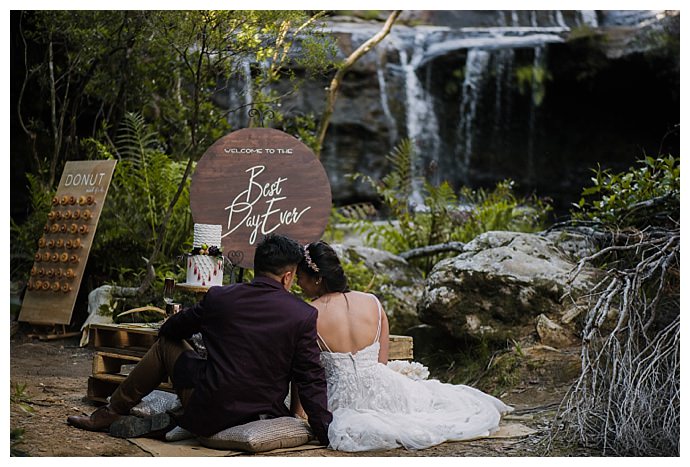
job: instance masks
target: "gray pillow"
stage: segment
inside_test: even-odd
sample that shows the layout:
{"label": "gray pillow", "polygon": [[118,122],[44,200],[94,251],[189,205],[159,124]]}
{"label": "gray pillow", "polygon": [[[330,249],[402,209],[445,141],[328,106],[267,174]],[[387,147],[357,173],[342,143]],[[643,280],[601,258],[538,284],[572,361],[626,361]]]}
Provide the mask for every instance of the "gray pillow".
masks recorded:
{"label": "gray pillow", "polygon": [[139,404],[138,404],[130,410],[130,414],[142,417],[146,417],[161,413],[175,410],[181,406],[180,400],[176,394],[158,390],[154,390],[142,399]]}
{"label": "gray pillow", "polygon": [[283,448],[295,447],[305,444],[314,438],[311,428],[304,420],[292,417],[282,417],[273,419],[259,420],[226,429],[210,437],[199,437],[200,444],[210,448],[219,449],[240,450],[252,452],[263,452]]}

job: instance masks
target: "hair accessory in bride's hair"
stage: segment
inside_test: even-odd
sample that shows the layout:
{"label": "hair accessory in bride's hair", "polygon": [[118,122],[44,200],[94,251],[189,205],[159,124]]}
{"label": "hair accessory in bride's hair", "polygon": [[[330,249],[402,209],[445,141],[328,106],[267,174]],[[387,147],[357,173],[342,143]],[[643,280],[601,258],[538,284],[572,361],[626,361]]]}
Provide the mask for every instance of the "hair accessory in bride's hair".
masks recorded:
{"label": "hair accessory in bride's hair", "polygon": [[305,260],[310,269],[311,269],[315,272],[319,273],[319,269],[317,265],[312,260],[309,252],[308,245],[303,247],[304,252]]}

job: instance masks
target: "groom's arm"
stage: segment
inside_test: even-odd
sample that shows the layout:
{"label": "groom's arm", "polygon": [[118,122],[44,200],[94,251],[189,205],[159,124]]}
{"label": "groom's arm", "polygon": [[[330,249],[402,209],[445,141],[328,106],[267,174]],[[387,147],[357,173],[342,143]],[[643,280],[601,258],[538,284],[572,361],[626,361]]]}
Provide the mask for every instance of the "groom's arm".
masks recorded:
{"label": "groom's arm", "polygon": [[183,339],[190,338],[193,334],[201,331],[201,318],[207,305],[209,292],[208,291],[201,301],[182,311],[167,318],[159,330],[159,335],[176,339]]}
{"label": "groom's arm", "polygon": [[328,427],[332,419],[332,414],[328,411],[327,402],[327,385],[324,370],[320,363],[320,350],[317,344],[316,323],[317,313],[315,309],[306,322],[297,340],[297,346],[293,363],[293,378],[298,390],[299,397],[311,427],[319,441],[324,445],[328,445]]}

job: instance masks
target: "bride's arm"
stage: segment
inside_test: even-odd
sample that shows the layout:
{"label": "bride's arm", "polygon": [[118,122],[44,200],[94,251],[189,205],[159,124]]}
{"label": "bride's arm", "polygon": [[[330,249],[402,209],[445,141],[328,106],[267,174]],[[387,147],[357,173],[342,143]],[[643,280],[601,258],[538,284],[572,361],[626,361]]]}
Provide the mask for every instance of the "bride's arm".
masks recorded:
{"label": "bride's arm", "polygon": [[307,419],[307,415],[306,414],[301,403],[296,385],[291,381],[290,400],[290,408],[293,415],[298,418]]}
{"label": "bride's arm", "polygon": [[379,340],[380,344],[380,348],[379,352],[378,361],[383,364],[387,364],[388,360],[389,344],[389,325],[386,313],[382,309],[381,318],[381,332]]}

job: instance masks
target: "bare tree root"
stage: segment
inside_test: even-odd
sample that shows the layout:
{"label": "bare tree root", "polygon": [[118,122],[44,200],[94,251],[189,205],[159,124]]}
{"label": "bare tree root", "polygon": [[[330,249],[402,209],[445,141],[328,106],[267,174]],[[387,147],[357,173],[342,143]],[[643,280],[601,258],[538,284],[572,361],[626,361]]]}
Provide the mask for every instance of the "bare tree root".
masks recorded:
{"label": "bare tree root", "polygon": [[664,456],[678,456],[680,445],[680,230],[663,230],[649,229],[625,236],[624,244],[615,244],[581,260],[575,271],[575,277],[586,263],[606,261],[606,278],[597,284],[587,298],[590,304],[582,332],[581,375],[564,399],[558,412],[558,422],[552,433],[550,445],[556,438],[602,450],[605,455]]}

